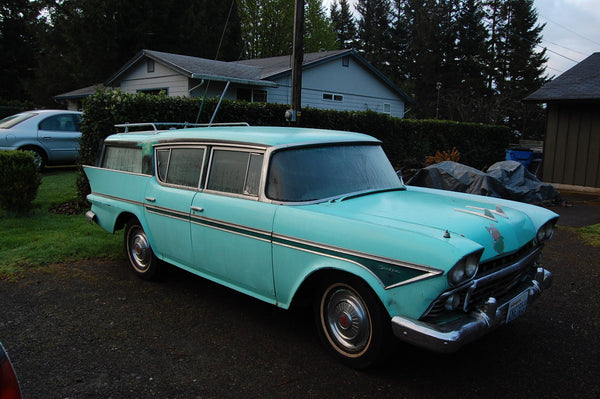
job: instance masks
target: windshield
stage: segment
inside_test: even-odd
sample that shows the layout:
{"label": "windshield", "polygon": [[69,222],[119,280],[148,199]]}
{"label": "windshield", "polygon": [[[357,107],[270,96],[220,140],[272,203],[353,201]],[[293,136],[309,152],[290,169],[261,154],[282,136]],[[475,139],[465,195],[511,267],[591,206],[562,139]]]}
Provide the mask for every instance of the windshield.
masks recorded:
{"label": "windshield", "polygon": [[11,128],[19,123],[24,121],[38,114],[34,113],[20,113],[22,114],[18,114],[7,117],[1,120],[0,121],[0,128],[7,129]]}
{"label": "windshield", "polygon": [[334,145],[285,149],[274,153],[271,158],[267,186],[267,197],[276,201],[293,202],[313,201],[323,199],[328,199],[348,194],[366,191],[402,188],[402,184],[382,149],[379,145],[368,144],[352,145]]}

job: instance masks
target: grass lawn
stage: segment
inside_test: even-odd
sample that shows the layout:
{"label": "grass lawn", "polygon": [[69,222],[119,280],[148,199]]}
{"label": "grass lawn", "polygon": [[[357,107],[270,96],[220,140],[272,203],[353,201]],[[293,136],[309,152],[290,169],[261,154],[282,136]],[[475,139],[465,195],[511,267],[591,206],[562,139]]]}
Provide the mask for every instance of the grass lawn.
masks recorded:
{"label": "grass lawn", "polygon": [[100,257],[116,258],[123,255],[122,234],[111,235],[96,225],[89,224],[83,215],[65,215],[48,212],[50,208],[76,198],[76,171],[72,169],[50,169],[44,173],[34,205],[34,209],[29,215],[14,217],[0,209],[0,278],[10,277],[29,268],[63,262]]}

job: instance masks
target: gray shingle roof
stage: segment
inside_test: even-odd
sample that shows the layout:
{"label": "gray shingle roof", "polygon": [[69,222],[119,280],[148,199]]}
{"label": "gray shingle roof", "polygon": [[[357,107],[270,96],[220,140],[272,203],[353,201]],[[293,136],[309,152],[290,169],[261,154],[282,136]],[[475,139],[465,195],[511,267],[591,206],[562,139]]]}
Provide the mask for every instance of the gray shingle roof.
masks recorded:
{"label": "gray shingle roof", "polygon": [[[246,65],[258,67],[262,69],[261,79],[263,79],[291,71],[293,62],[292,55],[284,55],[286,56],[281,56],[265,58],[261,58],[237,61],[236,63]],[[351,50],[339,50],[335,51],[328,51],[313,53],[304,53],[303,66],[305,67],[313,63],[323,60],[351,53]]]}
{"label": "gray shingle roof", "polygon": [[261,68],[253,66],[236,63],[211,60],[197,57],[147,50],[142,50],[116,73],[112,77],[107,80],[106,84],[111,85],[117,81],[121,75],[142,58],[147,57],[167,66],[190,78],[229,81],[248,83],[264,86],[274,85],[272,83],[261,80]]}
{"label": "gray shingle roof", "polygon": [[600,100],[600,51],[593,54],[553,80],[549,82],[527,97],[523,101],[534,102],[574,101],[583,101]]}

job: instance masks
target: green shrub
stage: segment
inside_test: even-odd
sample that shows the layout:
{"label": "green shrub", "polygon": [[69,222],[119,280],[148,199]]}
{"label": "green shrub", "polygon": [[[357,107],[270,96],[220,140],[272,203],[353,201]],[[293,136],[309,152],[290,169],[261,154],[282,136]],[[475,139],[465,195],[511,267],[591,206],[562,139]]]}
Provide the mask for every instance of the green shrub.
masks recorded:
{"label": "green shrub", "polygon": [[[505,151],[512,137],[508,127],[435,120],[415,120],[395,118],[374,111],[354,112],[303,108],[301,118],[301,126],[367,133],[381,140],[385,151],[395,168],[402,168],[406,159],[424,162],[426,156],[455,147],[461,155],[461,163],[481,169],[505,158]],[[208,123],[219,101],[215,97],[203,102],[201,98],[169,97],[165,95],[130,94],[117,90],[111,91],[98,91],[84,102],[80,162],[84,165],[94,165],[104,137],[117,132],[113,125],[128,122],[173,122]],[[223,100],[214,122],[246,122],[254,126],[288,126],[283,114],[290,105]],[[81,170],[77,184],[79,198],[83,200],[89,192],[89,183]]]}
{"label": "green shrub", "polygon": [[41,176],[39,170],[34,161],[34,153],[23,151],[10,151],[0,150],[0,207],[7,211],[20,214],[30,211],[32,207],[32,203],[36,196],[41,180]]}

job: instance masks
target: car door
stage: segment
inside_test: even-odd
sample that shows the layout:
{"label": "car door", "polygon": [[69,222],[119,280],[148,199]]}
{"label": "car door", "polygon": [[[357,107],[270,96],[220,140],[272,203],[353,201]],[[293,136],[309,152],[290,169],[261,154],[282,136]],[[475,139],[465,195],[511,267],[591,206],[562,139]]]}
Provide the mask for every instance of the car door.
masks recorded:
{"label": "car door", "polygon": [[161,258],[184,268],[189,268],[194,262],[194,254],[191,247],[190,230],[190,209],[194,197],[197,192],[202,172],[206,148],[201,146],[172,146],[170,147],[157,147],[155,151],[156,177],[149,182],[144,199],[145,213],[155,253]]}
{"label": "car door", "polygon": [[48,155],[48,160],[53,163],[62,162],[72,162],[77,159],[79,151],[79,141],[82,133],[79,130],[80,118],[79,114],[65,113],[50,116],[41,121],[38,125],[38,140],[45,149]]}
{"label": "car door", "polygon": [[237,289],[270,302],[274,302],[275,294],[273,282],[271,240],[272,226],[276,205],[258,201],[258,196],[264,157],[262,153],[254,149],[224,148],[216,147],[212,149],[208,175],[203,191],[196,194],[193,200],[191,220],[191,237],[197,270],[211,276],[226,285],[233,286]]}

